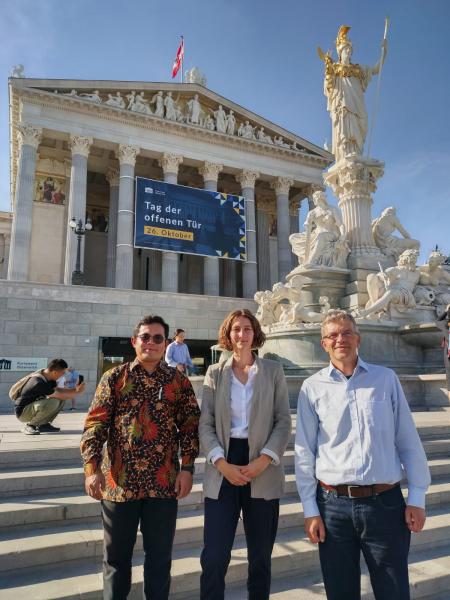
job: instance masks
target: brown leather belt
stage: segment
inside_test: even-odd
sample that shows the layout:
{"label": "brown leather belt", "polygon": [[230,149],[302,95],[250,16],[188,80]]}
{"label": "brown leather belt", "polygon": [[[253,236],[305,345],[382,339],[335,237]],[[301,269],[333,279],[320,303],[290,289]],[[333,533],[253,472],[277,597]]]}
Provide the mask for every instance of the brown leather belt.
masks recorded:
{"label": "brown leather belt", "polygon": [[324,490],[336,492],[341,496],[346,496],[350,498],[364,498],[373,497],[400,485],[399,482],[391,484],[382,484],[364,485],[360,486],[356,485],[350,485],[344,484],[335,486],[329,485],[319,480],[319,484]]}

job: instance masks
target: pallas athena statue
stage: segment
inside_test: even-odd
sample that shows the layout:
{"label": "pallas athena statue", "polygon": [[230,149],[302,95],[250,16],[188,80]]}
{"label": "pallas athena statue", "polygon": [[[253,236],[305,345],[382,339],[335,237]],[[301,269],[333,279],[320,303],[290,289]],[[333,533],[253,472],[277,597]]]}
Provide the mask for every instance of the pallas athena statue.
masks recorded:
{"label": "pallas athena statue", "polygon": [[347,36],[350,26],[341,26],[336,41],[336,47],[338,58],[337,63],[332,60],[330,51],[325,54],[319,47],[318,52],[325,65],[324,93],[327,98],[327,110],[329,111],[332,123],[332,150],[336,161],[351,155],[362,155],[368,128],[368,120],[364,95],[372,76],[378,73],[385,59],[387,43],[384,37],[382,47],[382,59],[373,67],[350,63],[353,50],[353,44]]}

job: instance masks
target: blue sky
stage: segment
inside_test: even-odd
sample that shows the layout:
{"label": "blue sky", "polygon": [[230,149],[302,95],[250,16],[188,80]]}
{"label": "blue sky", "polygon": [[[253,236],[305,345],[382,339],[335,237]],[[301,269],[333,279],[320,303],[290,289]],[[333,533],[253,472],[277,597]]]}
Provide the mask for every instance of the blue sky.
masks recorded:
{"label": "blue sky", "polygon": [[[385,206],[395,205],[401,221],[412,236],[421,240],[423,257],[438,244],[446,253],[450,253],[450,238],[448,234],[450,153],[450,90],[449,45],[450,1],[444,0],[291,0],[170,0],[3,0],[0,5],[0,35],[3,43],[0,61],[0,210],[9,210],[8,117],[7,79],[13,64],[24,63],[26,77],[168,81],[180,33],[186,37],[186,68],[196,65],[206,74],[209,88],[321,146],[325,140],[331,141],[331,128],[323,90],[323,68],[316,51],[318,44],[325,50],[332,47],[340,24],[352,25],[350,36],[354,45],[353,62],[374,65],[379,58],[385,15],[390,17],[388,57],[382,74],[381,94],[372,145],[372,155],[386,163],[385,174],[374,197],[373,216],[377,216]],[[369,115],[375,94],[376,82],[372,82],[367,94]]]}

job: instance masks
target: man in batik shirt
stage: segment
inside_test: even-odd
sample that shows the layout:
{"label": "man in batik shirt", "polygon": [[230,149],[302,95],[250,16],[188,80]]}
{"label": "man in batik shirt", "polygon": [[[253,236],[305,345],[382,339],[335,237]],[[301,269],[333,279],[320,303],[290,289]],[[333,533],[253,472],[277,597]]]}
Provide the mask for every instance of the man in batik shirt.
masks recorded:
{"label": "man in batik shirt", "polygon": [[[136,353],[136,359],[106,372],[99,383],[86,420],[81,445],[85,474],[85,490],[90,496],[102,501],[102,515],[104,531],[104,600],[115,600],[126,598],[131,588],[131,569],[133,549],[139,523],[142,534],[145,555],[144,570],[144,595],[153,600],[167,600],[169,593],[172,545],[175,531],[178,500],[188,495],[192,487],[194,463],[199,451],[198,432],[199,408],[189,379],[177,369],[168,366],[163,359],[170,327],[159,316],[145,316],[135,327],[131,341]],[[103,454],[103,446],[106,441],[106,449]]]}

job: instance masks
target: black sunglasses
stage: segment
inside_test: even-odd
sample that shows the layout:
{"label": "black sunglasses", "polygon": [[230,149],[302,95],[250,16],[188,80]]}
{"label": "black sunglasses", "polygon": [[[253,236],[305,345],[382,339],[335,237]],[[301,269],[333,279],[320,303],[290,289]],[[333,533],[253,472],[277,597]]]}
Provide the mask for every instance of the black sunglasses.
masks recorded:
{"label": "black sunglasses", "polygon": [[138,338],[143,342],[146,343],[151,341],[152,339],[155,344],[160,344],[165,341],[165,337],[161,334],[152,335],[147,333],[143,333],[136,336]]}

